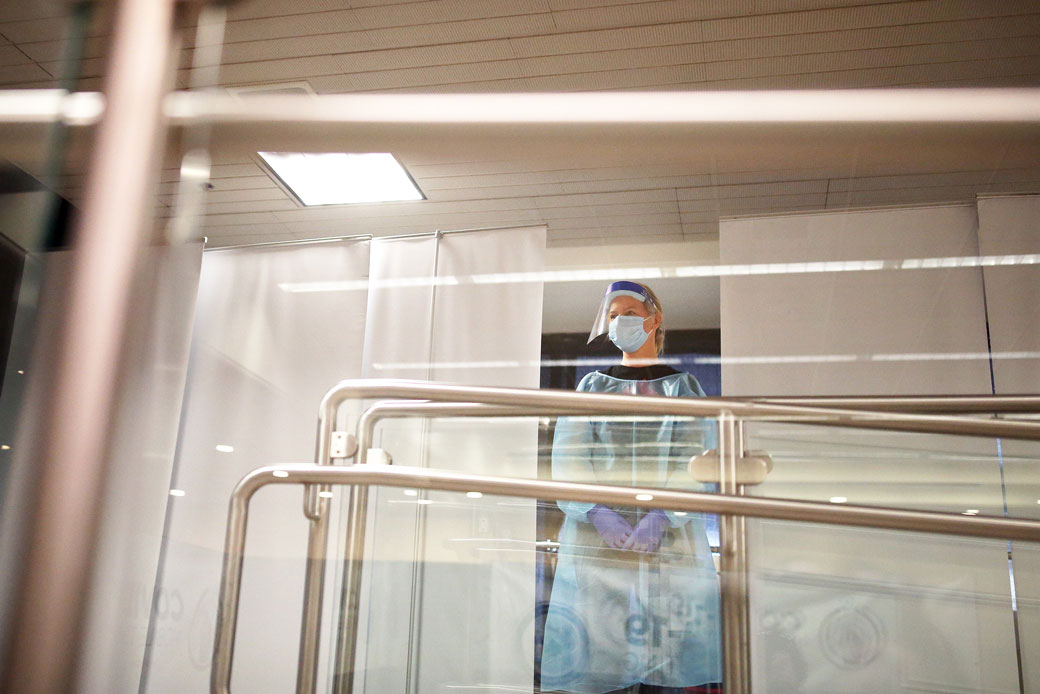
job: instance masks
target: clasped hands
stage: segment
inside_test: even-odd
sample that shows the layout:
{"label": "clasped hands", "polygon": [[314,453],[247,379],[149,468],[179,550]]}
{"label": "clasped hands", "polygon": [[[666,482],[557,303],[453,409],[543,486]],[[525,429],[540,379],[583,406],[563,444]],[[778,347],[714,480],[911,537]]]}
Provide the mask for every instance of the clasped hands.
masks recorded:
{"label": "clasped hands", "polygon": [[644,515],[634,528],[619,513],[603,505],[595,505],[587,515],[606,545],[613,548],[650,553],[656,551],[659,546],[664,533],[670,523],[664,511],[655,509]]}

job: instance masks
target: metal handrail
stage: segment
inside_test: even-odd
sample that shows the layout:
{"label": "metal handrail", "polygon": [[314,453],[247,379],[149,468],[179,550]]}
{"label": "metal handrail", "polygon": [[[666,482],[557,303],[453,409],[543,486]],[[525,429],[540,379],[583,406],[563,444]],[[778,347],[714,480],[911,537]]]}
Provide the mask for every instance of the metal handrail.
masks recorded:
{"label": "metal handrail", "polygon": [[[598,414],[712,417],[728,414],[738,418],[772,418],[835,426],[931,433],[1040,440],[1040,422],[1005,421],[836,409],[812,406],[793,406],[719,398],[665,398],[552,390],[457,385],[405,380],[346,380],[327,391],[320,404],[316,464],[329,466],[332,435],[338,407],[348,399],[430,400],[445,403],[466,404],[457,411],[469,413],[474,405],[527,409],[545,414]],[[317,668],[317,636],[320,617],[324,574],[324,544],[329,524],[316,486],[310,483],[305,494],[304,509],[311,523],[303,616],[304,639],[301,643],[297,690],[305,694],[312,692]],[[356,648],[356,635],[352,626],[359,610],[361,562],[350,560],[343,577],[341,615],[337,633],[337,671],[349,672]],[[364,545],[367,488],[358,485],[351,490],[347,511],[346,556],[354,558]],[[371,438],[360,427],[358,462],[365,462]]]}
{"label": "metal handrail", "polygon": [[739,398],[748,401],[772,404],[869,410],[879,412],[893,412],[897,413],[985,415],[1000,414],[1025,414],[1040,413],[1040,395],[984,396],[912,396],[815,396],[811,397],[793,396],[756,396]]}
{"label": "metal handrail", "polygon": [[[877,397],[870,396],[861,398],[833,397],[807,398],[791,397],[769,398],[728,398],[726,402],[735,401],[808,407],[826,407],[910,414],[918,413],[923,414],[983,414],[1040,412],[1040,396],[1002,396]],[[586,414],[568,410],[556,411],[544,408],[472,403],[451,403],[426,400],[391,400],[377,403],[364,410],[357,421],[356,429],[359,463],[367,463],[367,453],[374,441],[375,428],[380,421],[390,418],[459,417],[508,417]],[[816,420],[799,417],[798,424],[818,424],[830,418],[821,417]],[[873,421],[879,424],[887,423],[882,416]],[[708,403],[715,398],[705,398]]]}
{"label": "metal handrail", "polygon": [[356,438],[358,447],[357,462],[362,464],[366,463],[368,450],[373,447],[375,427],[383,419],[391,418],[426,417],[499,417],[550,416],[576,414],[573,410],[556,410],[541,408],[475,403],[435,402],[427,400],[394,400],[377,403],[364,410],[357,420],[356,429]]}
{"label": "metal handrail", "polygon": [[332,466],[308,464],[261,467],[247,474],[236,486],[231,496],[225,545],[211,680],[212,691],[216,694],[229,694],[248,517],[249,502],[256,491],[269,484],[285,484],[381,486],[464,492],[475,491],[488,494],[539,499],[552,499],[797,521],[1014,540],[1040,542],[1040,521],[1034,521],[866,506],[844,505],[763,497],[749,497],[682,491],[468,474],[449,471],[379,465]]}
{"label": "metal handrail", "polygon": [[[821,425],[938,434],[1008,438],[1040,441],[1040,422],[975,419],[943,415],[905,414],[849,409],[786,405],[724,398],[668,398],[539,389],[454,385],[421,381],[366,379],[342,381],[327,392],[320,406],[319,421],[327,424],[333,421],[338,406],[348,399],[430,400],[442,402],[471,403],[536,408],[541,410],[585,414],[647,415],[711,417],[727,412],[738,418],[787,418]],[[324,443],[326,451],[330,443],[332,431],[327,425],[322,433],[327,439]]]}

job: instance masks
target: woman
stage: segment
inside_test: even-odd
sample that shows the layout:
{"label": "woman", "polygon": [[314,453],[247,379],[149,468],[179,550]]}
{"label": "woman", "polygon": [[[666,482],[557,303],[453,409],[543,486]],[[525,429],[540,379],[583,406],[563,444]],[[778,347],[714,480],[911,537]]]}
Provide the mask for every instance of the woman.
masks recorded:
{"label": "woman", "polygon": [[[607,692],[671,692],[721,681],[718,580],[701,515],[560,501],[565,518],[559,537],[560,548],[544,635],[541,668],[541,690],[599,694]],[[671,417],[627,420],[569,417],[558,420],[554,439],[552,463],[553,479],[618,485],[703,490],[686,472],[690,456],[714,445],[712,427],[691,420]],[[582,378],[578,391],[693,397],[705,395],[694,377],[658,362],[664,339],[662,304],[652,290],[638,282],[615,282],[608,287],[588,341],[606,332],[623,354],[622,363]]]}

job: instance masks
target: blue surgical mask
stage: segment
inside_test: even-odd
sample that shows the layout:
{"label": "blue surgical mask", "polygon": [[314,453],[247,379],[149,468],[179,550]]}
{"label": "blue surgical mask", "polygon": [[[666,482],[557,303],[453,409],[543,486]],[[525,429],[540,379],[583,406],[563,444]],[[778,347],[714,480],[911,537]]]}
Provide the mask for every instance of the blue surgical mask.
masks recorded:
{"label": "blue surgical mask", "polygon": [[610,321],[608,334],[611,341],[624,353],[634,353],[645,343],[649,336],[643,327],[646,318],[638,316],[617,316]]}

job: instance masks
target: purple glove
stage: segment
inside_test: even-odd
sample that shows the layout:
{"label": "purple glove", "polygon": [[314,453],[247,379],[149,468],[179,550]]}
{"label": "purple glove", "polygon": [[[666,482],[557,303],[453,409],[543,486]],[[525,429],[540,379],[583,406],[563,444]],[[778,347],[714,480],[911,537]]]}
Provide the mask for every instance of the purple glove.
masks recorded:
{"label": "purple glove", "polygon": [[659,509],[653,509],[642,518],[637,524],[623,548],[643,552],[651,553],[657,550],[666,529],[670,526],[670,522],[665,512]]}
{"label": "purple glove", "polygon": [[606,545],[610,547],[619,549],[623,547],[629,539],[633,529],[625,519],[615,511],[603,505],[597,505],[588,511],[587,516],[589,520],[594,526]]}

